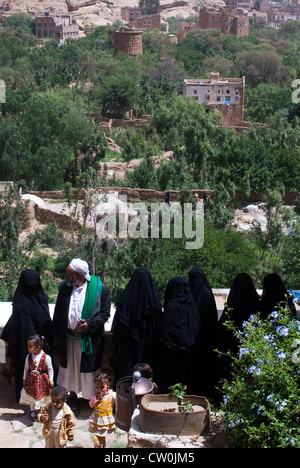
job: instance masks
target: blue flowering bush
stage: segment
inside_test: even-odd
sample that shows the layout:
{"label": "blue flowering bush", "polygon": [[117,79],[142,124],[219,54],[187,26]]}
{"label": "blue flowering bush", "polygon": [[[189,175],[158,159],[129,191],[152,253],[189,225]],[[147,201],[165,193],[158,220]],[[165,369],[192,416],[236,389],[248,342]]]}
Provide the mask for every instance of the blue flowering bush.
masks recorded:
{"label": "blue flowering bush", "polygon": [[[291,319],[290,311],[286,308],[282,308],[271,313],[268,320],[261,320],[259,315],[251,316],[249,320],[243,324],[242,331],[235,331],[240,343],[238,356],[233,357],[233,365],[234,373],[231,382],[225,381],[222,386],[223,398],[221,409],[231,440],[235,447],[250,448],[286,448],[291,447],[300,448],[300,322],[296,318]],[[227,322],[226,326],[233,330],[232,324]]]}

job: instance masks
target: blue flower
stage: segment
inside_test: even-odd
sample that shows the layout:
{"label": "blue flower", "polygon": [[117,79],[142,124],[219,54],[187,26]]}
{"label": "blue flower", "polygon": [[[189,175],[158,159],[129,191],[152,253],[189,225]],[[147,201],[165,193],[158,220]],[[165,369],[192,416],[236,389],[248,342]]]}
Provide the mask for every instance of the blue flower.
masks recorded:
{"label": "blue flower", "polygon": [[272,335],[265,335],[264,338],[265,341],[269,341],[272,337]]}
{"label": "blue flower", "polygon": [[283,350],[279,350],[278,352],[277,350],[277,358],[280,359],[285,359],[286,357],[286,355],[284,351]]}
{"label": "blue flower", "polygon": [[287,444],[291,445],[295,445],[295,439],[294,438],[288,439],[287,437],[286,442],[287,440]]}
{"label": "blue flower", "polygon": [[243,423],[244,421],[243,419],[239,418],[238,418],[234,421],[235,420],[231,420],[228,424],[228,427],[233,427],[237,424]]}
{"label": "blue flower", "polygon": [[276,401],[275,404],[276,405],[278,406],[278,410],[281,412],[283,412],[285,406],[287,405],[287,401],[285,400],[281,401],[280,403],[280,401]]}
{"label": "blue flower", "polygon": [[269,314],[269,318],[270,316],[272,319],[276,319],[280,316],[279,315],[278,311],[273,311]]}
{"label": "blue flower", "polygon": [[249,353],[249,348],[240,348],[239,353],[239,357],[241,360],[241,357],[245,354]]}
{"label": "blue flower", "polygon": [[261,406],[257,409],[257,414],[260,415],[264,416],[265,415],[264,408],[265,407]]}
{"label": "blue flower", "polygon": [[288,336],[289,332],[289,328],[284,326],[280,326],[276,328],[276,332],[281,336]]}
{"label": "blue flower", "polygon": [[260,368],[257,366],[253,366],[255,365],[251,366],[248,370],[249,373],[259,375],[261,372]]}

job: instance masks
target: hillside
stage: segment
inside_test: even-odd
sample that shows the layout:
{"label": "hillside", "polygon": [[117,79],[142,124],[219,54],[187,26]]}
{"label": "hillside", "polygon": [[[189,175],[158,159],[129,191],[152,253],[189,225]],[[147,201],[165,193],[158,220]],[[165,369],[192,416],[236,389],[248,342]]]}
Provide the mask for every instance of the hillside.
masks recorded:
{"label": "hillside", "polygon": [[[71,12],[74,18],[81,27],[92,25],[101,26],[111,24],[115,21],[121,19],[121,8],[126,6],[133,7],[138,6],[138,0],[111,0],[101,1],[69,0],[0,0],[0,7],[2,12],[7,15],[19,12],[23,12],[31,14],[34,16],[48,11],[55,14],[59,14]],[[185,5],[178,6],[169,0],[161,0],[160,5],[164,8],[162,14],[162,18],[168,18],[174,16],[178,16],[186,18],[195,14],[199,7],[199,1],[195,0],[181,1]],[[222,0],[213,0],[211,3],[225,4]]]}

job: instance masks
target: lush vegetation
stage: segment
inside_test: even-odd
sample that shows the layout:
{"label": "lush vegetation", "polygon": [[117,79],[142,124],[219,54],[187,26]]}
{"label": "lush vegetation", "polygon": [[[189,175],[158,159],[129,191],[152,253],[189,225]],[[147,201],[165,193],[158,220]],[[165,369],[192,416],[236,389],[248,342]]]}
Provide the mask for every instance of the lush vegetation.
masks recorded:
{"label": "lush vegetation", "polygon": [[[189,251],[184,248],[185,239],[135,239],[128,242],[99,242],[84,228],[78,233],[61,233],[51,224],[42,232],[36,232],[20,245],[18,236],[24,226],[23,206],[18,197],[10,191],[1,197],[1,229],[0,260],[5,279],[1,287],[1,299],[10,299],[21,268],[31,265],[40,271],[54,299],[58,279],[63,277],[66,263],[74,253],[86,257],[105,278],[115,298],[136,267],[143,263],[152,270],[162,295],[168,278],[174,274],[186,274],[190,265],[200,264],[205,269],[213,287],[229,287],[234,275],[242,270],[253,275],[257,287],[261,287],[263,275],[269,271],[279,271],[289,288],[299,289],[299,230],[298,226],[299,202],[294,209],[282,209],[283,192],[300,190],[300,144],[299,105],[292,102],[292,81],[299,76],[300,22],[287,22],[278,30],[252,25],[249,37],[222,36],[218,31],[192,31],[177,45],[161,30],[143,33],[143,54],[136,59],[123,54],[113,57],[113,42],[115,27],[90,29],[87,36],[60,46],[49,40],[43,48],[35,47],[34,24],[32,18],[24,14],[10,16],[0,27],[0,78],[6,82],[6,102],[0,105],[0,179],[14,181],[25,190],[50,190],[65,189],[75,200],[77,188],[115,185],[163,190],[180,189],[188,201],[191,188],[211,189],[215,192],[206,205],[204,247],[196,251]],[[220,115],[182,97],[182,81],[184,77],[208,77],[212,70],[228,76],[246,76],[245,120],[258,123],[248,133],[238,134],[231,128],[222,128]],[[267,232],[257,229],[242,235],[228,229],[238,203],[252,190],[266,195]],[[142,157],[142,163],[123,180],[108,180],[104,161],[109,154],[105,136],[111,137],[123,150],[122,161]],[[149,114],[150,126],[138,128],[117,128],[106,136],[100,125],[100,116],[124,117],[131,108],[136,117]],[[166,150],[173,150],[173,159],[155,167],[152,157]],[[177,33],[178,18],[170,18],[170,33]],[[283,235],[280,226],[284,221],[291,235]]]}
{"label": "lush vegetation", "polygon": [[[93,272],[99,273],[111,291],[114,302],[137,266],[147,266],[152,273],[163,302],[165,288],[169,278],[178,274],[186,277],[191,266],[201,265],[214,288],[229,288],[236,273],[246,272],[251,275],[257,288],[261,288],[263,276],[271,271],[279,272],[288,289],[300,289],[300,196],[290,208],[283,206],[282,198],[285,192],[300,190],[300,106],[292,100],[292,81],[300,76],[300,21],[288,21],[278,30],[264,27],[263,23],[252,25],[249,37],[222,36],[218,31],[192,31],[176,46],[168,34],[158,31],[143,33],[143,54],[136,59],[123,54],[113,57],[113,42],[115,27],[89,29],[87,36],[60,46],[50,40],[41,48],[35,47],[34,24],[30,16],[22,14],[9,17],[0,27],[0,78],[6,83],[6,102],[0,105],[0,180],[16,182],[0,195],[0,301],[11,301],[21,270],[30,267],[39,271],[50,302],[55,302],[59,283],[71,258],[78,256],[89,261]],[[224,401],[222,407],[235,447],[299,447],[299,326],[282,310],[263,324],[257,316],[244,324],[243,332],[238,334],[241,341],[240,357],[234,359],[235,374],[232,381],[223,383]],[[192,189],[214,190],[205,205],[204,246],[194,250],[185,249],[186,238],[174,238],[98,239],[96,232],[83,226],[80,230],[60,231],[54,223],[20,237],[29,222],[27,203],[20,199],[19,190],[66,190],[66,201],[70,211],[77,212],[79,189],[84,187],[89,195],[84,202],[83,211],[85,222],[93,203],[92,187],[109,185],[182,191],[180,202],[195,201],[191,194]],[[182,97],[182,78],[209,77],[210,71],[218,71],[221,76],[246,77],[245,120],[258,123],[246,133],[238,134],[231,128],[222,128],[220,115]],[[259,228],[240,233],[229,227],[236,210],[251,191],[265,194],[264,205],[267,222],[266,231]],[[104,161],[113,156],[108,150],[107,135],[123,149],[121,160],[142,159],[141,164],[123,180],[109,179]],[[123,118],[131,108],[136,117],[149,114],[150,126],[140,128],[116,129],[106,135],[99,124],[101,116]],[[156,166],[152,158],[166,150],[173,150],[173,159]],[[140,0],[140,5],[146,13],[159,2]],[[170,34],[178,32],[178,18],[170,18]]]}
{"label": "lush vegetation", "polygon": [[[268,320],[260,320],[260,316],[252,316],[244,325],[242,332],[236,332],[240,342],[239,356],[233,357],[235,373],[232,381],[224,384],[223,388],[224,394],[222,408],[225,415],[225,422],[230,431],[231,439],[235,447],[246,448],[300,448],[299,413],[300,394],[299,389],[300,376],[299,367],[300,333],[299,320],[291,320],[290,312],[286,307],[271,313]],[[232,324],[228,321],[227,326],[232,329]]]}

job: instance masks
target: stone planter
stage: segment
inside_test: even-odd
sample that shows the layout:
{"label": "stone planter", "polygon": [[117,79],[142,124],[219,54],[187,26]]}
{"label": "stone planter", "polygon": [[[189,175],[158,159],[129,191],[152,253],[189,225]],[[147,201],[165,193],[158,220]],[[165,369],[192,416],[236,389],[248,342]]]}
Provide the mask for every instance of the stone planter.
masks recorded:
{"label": "stone planter", "polygon": [[169,401],[168,394],[146,394],[141,400],[140,406],[139,425],[141,430],[146,433],[155,434],[186,435],[200,435],[208,432],[210,427],[210,406],[208,400],[202,396],[188,395],[185,398],[193,404],[194,411],[185,413],[177,411],[177,401],[175,398]]}

